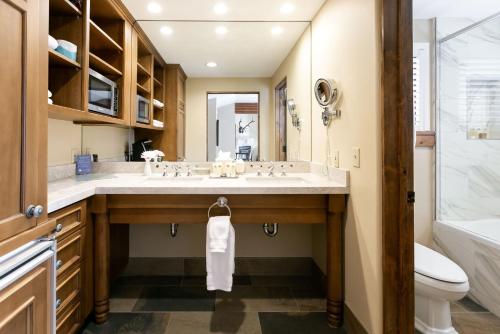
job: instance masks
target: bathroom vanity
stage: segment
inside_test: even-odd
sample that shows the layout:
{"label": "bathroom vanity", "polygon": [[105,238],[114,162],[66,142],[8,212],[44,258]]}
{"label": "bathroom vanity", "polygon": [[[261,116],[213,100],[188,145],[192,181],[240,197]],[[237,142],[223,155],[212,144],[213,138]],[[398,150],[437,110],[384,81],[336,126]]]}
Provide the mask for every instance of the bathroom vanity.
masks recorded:
{"label": "bathroom vanity", "polygon": [[[96,322],[101,324],[107,320],[109,309],[109,296],[111,256],[110,251],[110,226],[128,224],[206,224],[210,208],[222,196],[227,197],[227,205],[231,211],[231,223],[239,224],[327,224],[327,304],[328,322],[333,327],[341,327],[343,320],[344,296],[343,288],[344,284],[344,249],[343,245],[344,225],[343,214],[346,209],[346,197],[349,192],[348,171],[335,170],[336,176],[328,178],[315,173],[291,173],[286,176],[256,176],[256,174],[245,174],[235,179],[215,179],[200,175],[173,177],[163,177],[159,174],[148,177],[132,173],[91,175],[80,177],[73,177],[49,183],[49,211],[54,211],[89,197],[89,211],[94,214],[94,284],[95,288],[94,307]],[[227,214],[227,208],[215,205],[210,214]],[[119,252],[124,253],[124,258],[128,258],[128,245],[121,245]]]}

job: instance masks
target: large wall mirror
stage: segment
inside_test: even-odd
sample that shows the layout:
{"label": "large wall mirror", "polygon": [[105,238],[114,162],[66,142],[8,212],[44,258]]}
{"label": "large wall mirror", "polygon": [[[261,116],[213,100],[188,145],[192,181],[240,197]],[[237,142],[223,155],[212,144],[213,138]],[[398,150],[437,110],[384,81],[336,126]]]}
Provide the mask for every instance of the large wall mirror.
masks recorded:
{"label": "large wall mirror", "polygon": [[[248,161],[311,160],[311,104],[312,93],[311,70],[311,29],[309,21],[268,22],[235,22],[140,20],[142,3],[123,1],[138,19],[138,24],[168,64],[179,64],[186,76],[184,109],[182,117],[183,128],[178,131],[182,137],[178,156],[166,160],[213,161],[221,154],[229,154],[231,159],[241,158]],[[147,138],[148,134],[138,129],[113,128],[110,132],[118,134],[105,140],[98,127],[81,130],[81,150],[99,154],[99,161],[126,160],[133,143]],[[165,108],[172,108],[168,100]],[[293,111],[288,107],[293,104]],[[167,132],[170,125],[166,123]]]}

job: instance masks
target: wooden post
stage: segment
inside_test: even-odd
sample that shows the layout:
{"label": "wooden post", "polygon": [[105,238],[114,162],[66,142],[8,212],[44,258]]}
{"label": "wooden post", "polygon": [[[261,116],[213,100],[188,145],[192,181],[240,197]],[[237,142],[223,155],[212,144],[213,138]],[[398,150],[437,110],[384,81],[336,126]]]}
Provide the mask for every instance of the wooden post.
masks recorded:
{"label": "wooden post", "polygon": [[107,206],[106,195],[97,195],[92,199],[91,206],[91,211],[95,214],[94,229],[94,271],[94,300],[95,322],[101,324],[107,321],[109,310],[109,293],[110,249],[109,220]]}
{"label": "wooden post", "polygon": [[329,327],[339,328],[343,325],[344,297],[344,225],[342,216],[346,209],[346,195],[330,195],[328,203],[327,234],[327,314]]}

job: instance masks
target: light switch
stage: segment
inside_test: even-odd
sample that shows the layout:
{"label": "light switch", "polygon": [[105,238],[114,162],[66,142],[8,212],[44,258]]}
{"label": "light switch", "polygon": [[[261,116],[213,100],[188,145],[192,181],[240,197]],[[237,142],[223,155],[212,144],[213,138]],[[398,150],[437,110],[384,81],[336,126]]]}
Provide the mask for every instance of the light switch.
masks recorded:
{"label": "light switch", "polygon": [[334,166],[335,168],[339,168],[339,150],[335,150],[334,153]]}
{"label": "light switch", "polygon": [[353,167],[360,168],[360,148],[358,147],[354,147],[353,150]]}

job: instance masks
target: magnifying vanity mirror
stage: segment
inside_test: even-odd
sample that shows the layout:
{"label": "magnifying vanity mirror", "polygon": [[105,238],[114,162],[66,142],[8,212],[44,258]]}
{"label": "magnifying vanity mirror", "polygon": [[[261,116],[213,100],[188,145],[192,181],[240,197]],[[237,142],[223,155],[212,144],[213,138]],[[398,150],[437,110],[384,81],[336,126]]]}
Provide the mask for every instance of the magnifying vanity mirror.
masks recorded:
{"label": "magnifying vanity mirror", "polygon": [[320,106],[324,108],[322,115],[323,124],[326,126],[330,125],[332,119],[336,117],[340,117],[340,110],[336,109],[340,101],[340,92],[335,81],[321,78],[316,81],[314,88],[315,95],[316,99]]}

